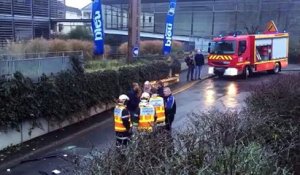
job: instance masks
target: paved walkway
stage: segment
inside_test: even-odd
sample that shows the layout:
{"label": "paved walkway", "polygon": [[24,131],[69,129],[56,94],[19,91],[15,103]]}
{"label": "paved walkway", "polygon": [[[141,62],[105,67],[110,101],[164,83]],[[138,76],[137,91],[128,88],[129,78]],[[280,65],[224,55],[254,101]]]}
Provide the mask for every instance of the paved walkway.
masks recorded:
{"label": "paved walkway", "polygon": [[300,64],[289,64],[287,68],[282,69],[282,71],[300,71]]}
{"label": "paved walkway", "polygon": [[[182,69],[183,69],[180,75],[180,81],[176,84],[171,86],[171,88],[174,92],[175,91],[189,84],[192,84],[196,82],[196,83],[200,82],[199,80],[191,81],[187,81],[187,71],[186,67],[183,67],[182,65]],[[204,65],[201,72],[201,76],[202,80],[206,79],[208,76],[208,66],[206,65]]]}

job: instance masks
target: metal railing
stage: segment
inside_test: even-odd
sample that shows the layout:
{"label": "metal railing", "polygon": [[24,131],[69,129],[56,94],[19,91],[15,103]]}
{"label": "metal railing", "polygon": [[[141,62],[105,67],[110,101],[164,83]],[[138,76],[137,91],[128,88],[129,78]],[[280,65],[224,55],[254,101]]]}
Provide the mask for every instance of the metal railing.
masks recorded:
{"label": "metal railing", "polygon": [[44,74],[47,75],[55,74],[61,72],[61,71],[72,70],[71,56],[75,56],[79,59],[83,59],[83,52],[82,51],[78,52],[68,52],[46,53],[42,53],[10,54],[6,54],[0,55],[0,78],[8,80],[12,78],[14,73],[19,72],[23,74],[24,76],[36,81]]}

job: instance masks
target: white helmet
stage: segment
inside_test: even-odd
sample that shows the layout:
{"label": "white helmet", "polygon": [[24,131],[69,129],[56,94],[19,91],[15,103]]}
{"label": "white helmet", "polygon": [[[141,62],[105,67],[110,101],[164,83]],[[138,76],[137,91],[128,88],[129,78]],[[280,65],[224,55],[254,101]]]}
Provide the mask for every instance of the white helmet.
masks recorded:
{"label": "white helmet", "polygon": [[122,101],[129,100],[129,97],[127,95],[123,94],[119,96],[119,100],[121,101],[122,99]]}
{"label": "white helmet", "polygon": [[150,94],[146,92],[144,92],[143,94],[142,92],[141,99],[145,99],[149,100],[150,98]]}

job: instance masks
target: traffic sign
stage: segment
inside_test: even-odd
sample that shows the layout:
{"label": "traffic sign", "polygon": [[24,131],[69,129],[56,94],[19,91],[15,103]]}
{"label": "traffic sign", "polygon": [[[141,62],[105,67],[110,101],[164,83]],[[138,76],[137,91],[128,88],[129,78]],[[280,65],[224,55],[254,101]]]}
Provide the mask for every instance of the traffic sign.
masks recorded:
{"label": "traffic sign", "polygon": [[133,57],[137,57],[139,53],[139,47],[134,47],[133,50]]}

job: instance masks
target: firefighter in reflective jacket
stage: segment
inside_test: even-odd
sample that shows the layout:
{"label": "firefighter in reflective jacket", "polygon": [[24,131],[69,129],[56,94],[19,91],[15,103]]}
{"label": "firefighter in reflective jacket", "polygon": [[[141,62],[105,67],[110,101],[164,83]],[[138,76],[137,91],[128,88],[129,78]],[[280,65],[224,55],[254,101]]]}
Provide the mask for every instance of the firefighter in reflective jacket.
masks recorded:
{"label": "firefighter in reflective jacket", "polygon": [[155,110],[153,106],[149,104],[149,101],[150,97],[149,93],[145,92],[144,92],[141,97],[141,101],[139,105],[138,116],[139,114],[138,121],[138,131],[140,132],[144,132],[149,133],[153,131],[153,128],[155,120]]}
{"label": "firefighter in reflective jacket", "polygon": [[118,100],[118,104],[116,106],[114,110],[114,118],[116,137],[116,143],[117,147],[124,145],[126,146],[129,142],[131,138],[132,133],[131,128],[132,130],[132,124],[130,118],[130,114],[128,110],[126,105],[129,99],[130,98],[126,95],[120,95]]}
{"label": "firefighter in reflective jacket", "polygon": [[156,118],[156,126],[165,126],[165,112],[164,99],[161,97],[157,95],[159,94],[153,94],[150,99],[149,102],[150,106],[151,105],[155,108]]}

